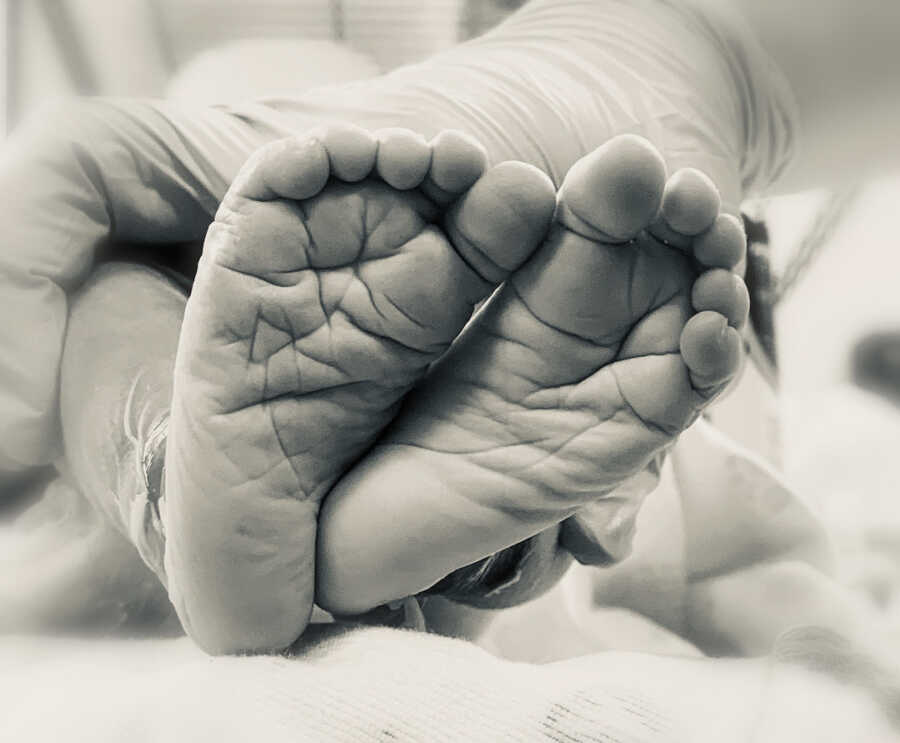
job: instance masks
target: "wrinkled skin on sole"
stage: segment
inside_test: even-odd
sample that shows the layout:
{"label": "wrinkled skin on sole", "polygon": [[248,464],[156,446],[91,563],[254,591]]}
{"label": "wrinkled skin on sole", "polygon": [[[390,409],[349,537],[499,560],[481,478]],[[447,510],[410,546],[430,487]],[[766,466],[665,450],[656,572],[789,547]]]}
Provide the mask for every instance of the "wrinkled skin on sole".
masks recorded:
{"label": "wrinkled skin on sole", "polygon": [[[321,516],[318,599],[324,609],[351,614],[395,597],[424,590],[451,572],[541,532],[612,493],[622,502],[567,524],[559,538],[577,553],[580,529],[613,527],[623,511],[632,518],[645,491],[626,496],[615,490],[654,461],[732,379],[742,358],[739,331],[749,312],[746,288],[733,270],[743,258],[744,236],[739,221],[722,213],[715,184],[696,170],[682,170],[668,177],[660,154],[644,139],[626,135],[612,140],[572,167],[559,194],[555,222],[545,242],[509,280],[408,401],[403,415],[359,465],[339,482],[327,500]],[[411,535],[398,544],[397,534]]]}
{"label": "wrinkled skin on sole", "polygon": [[[396,413],[403,396],[452,342],[482,298],[532,251],[545,232],[553,207],[552,186],[538,170],[521,164],[501,165],[485,173],[482,151],[459,134],[447,133],[428,143],[409,132],[391,130],[373,135],[343,126],[315,137],[276,143],[251,160],[230,190],[207,237],[179,343],[166,461],[167,571],[170,595],[189,634],[210,652],[280,649],[291,643],[305,628],[313,602],[316,525],[319,503],[340,475],[366,450]],[[340,182],[335,173],[357,182]]]}

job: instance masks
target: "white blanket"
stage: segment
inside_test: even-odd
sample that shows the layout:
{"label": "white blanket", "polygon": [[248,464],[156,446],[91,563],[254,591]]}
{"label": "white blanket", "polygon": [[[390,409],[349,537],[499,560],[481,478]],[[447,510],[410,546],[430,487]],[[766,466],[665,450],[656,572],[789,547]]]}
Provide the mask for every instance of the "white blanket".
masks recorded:
{"label": "white blanket", "polygon": [[0,639],[0,700],[0,740],[111,743],[115,741],[328,741],[614,741],[622,743],[693,740],[683,727],[683,719],[704,718],[686,695],[676,693],[663,707],[660,696],[671,692],[662,674],[641,672],[647,662],[654,669],[661,661],[648,656],[610,653],[542,666],[504,662],[465,642],[404,630],[314,625],[295,657],[209,658],[187,641],[112,641],[17,637]]}

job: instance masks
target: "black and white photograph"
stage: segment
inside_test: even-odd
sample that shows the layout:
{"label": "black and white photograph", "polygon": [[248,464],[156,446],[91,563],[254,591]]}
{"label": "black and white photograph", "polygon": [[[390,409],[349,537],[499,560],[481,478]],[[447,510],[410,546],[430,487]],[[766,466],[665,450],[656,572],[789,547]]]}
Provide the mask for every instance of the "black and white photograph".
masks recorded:
{"label": "black and white photograph", "polygon": [[900,230],[900,0],[0,0],[0,385],[0,740],[21,743],[204,743],[900,743]]}

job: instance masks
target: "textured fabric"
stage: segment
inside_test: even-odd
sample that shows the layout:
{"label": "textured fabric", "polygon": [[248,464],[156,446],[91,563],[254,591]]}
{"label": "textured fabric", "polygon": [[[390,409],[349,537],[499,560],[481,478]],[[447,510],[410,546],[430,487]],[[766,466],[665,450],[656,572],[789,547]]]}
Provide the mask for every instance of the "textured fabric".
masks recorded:
{"label": "textured fabric", "polygon": [[845,649],[813,629],[788,642],[771,662],[684,659],[619,652],[600,653],[544,666],[502,661],[466,643],[402,630],[318,627],[290,657],[207,658],[185,641],[80,641],[26,637],[0,640],[0,695],[5,705],[0,721],[0,740],[40,743],[118,743],[131,740],[165,743],[201,741],[287,743],[461,742],[486,743],[698,743],[856,740],[877,743],[899,740],[884,712],[896,710],[896,688],[862,662],[853,661],[858,688],[833,681],[835,664],[847,669]]}
{"label": "textured fabric", "polygon": [[409,631],[314,626],[295,657],[207,658],[186,641],[104,642],[38,641],[32,638],[0,643],[0,660],[5,668],[0,683],[5,712],[0,721],[0,739],[38,741],[202,741],[345,741],[357,743],[380,741],[478,742],[521,741],[598,741],[622,743],[672,743],[689,740],[679,729],[678,710],[667,710],[640,691],[638,672],[627,672],[628,656],[597,656],[594,662],[536,666],[504,662],[467,643]]}

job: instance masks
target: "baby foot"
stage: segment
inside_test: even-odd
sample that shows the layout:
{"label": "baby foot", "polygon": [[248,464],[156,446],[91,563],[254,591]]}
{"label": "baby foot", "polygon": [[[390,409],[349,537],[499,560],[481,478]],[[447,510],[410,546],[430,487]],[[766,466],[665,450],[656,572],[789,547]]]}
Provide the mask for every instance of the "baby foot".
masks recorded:
{"label": "baby foot", "polygon": [[[370,454],[333,489],[320,518],[317,601],[326,609],[347,614],[428,588],[448,573],[538,533],[610,491],[643,468],[684,430],[735,374],[742,356],[739,329],[748,314],[748,295],[741,279],[730,271],[743,259],[744,235],[739,221],[720,212],[719,194],[710,180],[696,170],[681,170],[667,180],[662,156],[646,140],[629,135],[613,139],[571,168],[558,195],[556,221],[545,244],[508,281],[409,399],[402,414]],[[409,535],[399,546],[395,535]]]}
{"label": "baby foot", "polygon": [[226,196],[207,237],[180,339],[167,450],[163,520],[167,530],[166,570],[170,595],[186,630],[209,652],[280,649],[295,641],[307,624],[313,603],[315,542],[319,503],[337,479],[371,444],[396,413],[403,396],[459,333],[477,303],[526,259],[545,235],[553,213],[553,188],[548,178],[530,165],[506,162],[486,172],[484,151],[458,132],[444,131],[429,143],[407,130],[387,130],[374,134],[344,126],[311,137],[284,140],[262,149],[247,163]]}

